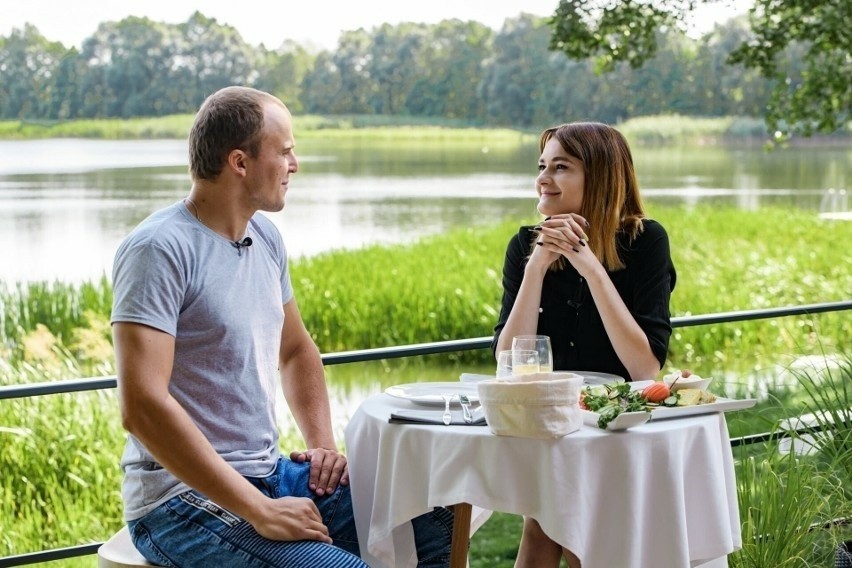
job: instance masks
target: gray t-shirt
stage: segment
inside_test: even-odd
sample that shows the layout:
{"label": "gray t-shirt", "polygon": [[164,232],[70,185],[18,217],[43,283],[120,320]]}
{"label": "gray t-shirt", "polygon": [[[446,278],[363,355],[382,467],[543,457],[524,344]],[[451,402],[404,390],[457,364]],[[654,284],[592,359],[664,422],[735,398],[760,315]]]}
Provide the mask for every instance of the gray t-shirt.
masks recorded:
{"label": "gray t-shirt", "polygon": [[[221,457],[243,475],[256,477],[270,474],[278,459],[278,434],[275,411],[281,331],[284,319],[283,306],[293,298],[286,253],[280,233],[271,221],[258,213],[249,222],[246,235],[252,239],[252,246],[239,248],[195,219],[181,201],[151,215],[129,234],[116,253],[113,271],[114,302],[111,321],[145,324],[175,337],[174,363],[169,389]],[[126,520],[138,519],[167,500],[189,489],[160,465],[136,438],[128,436],[121,465],[125,475],[122,490]]]}

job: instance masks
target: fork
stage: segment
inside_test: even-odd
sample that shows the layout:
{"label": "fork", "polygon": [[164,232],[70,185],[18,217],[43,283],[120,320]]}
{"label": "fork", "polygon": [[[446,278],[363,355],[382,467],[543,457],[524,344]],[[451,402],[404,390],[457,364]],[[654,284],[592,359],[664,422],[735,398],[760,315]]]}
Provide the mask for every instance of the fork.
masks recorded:
{"label": "fork", "polygon": [[473,418],[470,411],[470,401],[468,396],[464,394],[459,394],[458,396],[463,412],[463,416],[464,422],[469,424],[473,422]]}
{"label": "fork", "polygon": [[445,403],[445,409],[442,418],[444,425],[450,425],[452,418],[450,407],[451,400],[453,395],[449,394],[441,394],[442,397]]}

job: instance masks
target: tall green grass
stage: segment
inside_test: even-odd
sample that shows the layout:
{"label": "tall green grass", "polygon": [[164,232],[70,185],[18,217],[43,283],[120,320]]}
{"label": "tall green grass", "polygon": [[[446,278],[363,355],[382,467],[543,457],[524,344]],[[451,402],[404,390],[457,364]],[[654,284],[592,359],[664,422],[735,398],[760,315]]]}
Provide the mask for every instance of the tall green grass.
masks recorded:
{"label": "tall green grass", "polygon": [[[410,245],[373,246],[357,251],[336,251],[292,262],[292,277],[302,315],[321,351],[328,352],[491,335],[500,308],[502,263],[506,245],[520,223],[504,222],[491,226],[463,228]],[[852,223],[821,220],[809,212],[781,209],[743,210],[705,207],[693,209],[656,207],[651,213],[668,229],[678,280],[672,299],[672,314],[678,316],[831,301],[848,300],[852,285],[852,264],[840,243],[852,242]],[[852,334],[852,322],[845,312],[676,329],[671,341],[671,366],[718,367],[779,355],[837,351]],[[23,345],[42,325],[63,347],[73,344],[80,353],[80,329],[94,328],[95,335],[109,335],[103,324],[108,320],[112,295],[109,282],[105,280],[79,285],[38,283],[0,289],[0,345],[14,365],[23,360]],[[467,355],[484,362],[485,352]]]}
{"label": "tall green grass", "polygon": [[[333,252],[294,263],[293,278],[303,315],[322,351],[384,346],[405,343],[490,335],[499,311],[501,291],[501,267],[506,245],[519,224],[510,222],[488,227],[465,228],[409,246],[367,248],[359,253]],[[653,215],[667,227],[679,280],[672,298],[673,315],[687,315],[848,299],[852,286],[852,268],[836,245],[852,238],[852,224],[824,221],[807,212],[768,209],[752,212],[729,209],[654,208]],[[818,336],[823,349],[835,347],[852,333],[852,322],[844,313],[820,315],[819,326],[812,316],[677,329],[671,345],[673,365],[699,365],[733,363],[745,353],[750,357],[806,352],[816,347]]]}
{"label": "tall green grass", "polygon": [[[293,281],[304,320],[324,352],[490,335],[499,308],[501,269],[506,244],[519,223],[507,222],[487,227],[463,228],[413,244],[329,253],[292,263]],[[62,395],[0,402],[0,556],[103,539],[120,526],[119,473],[117,465],[124,439],[112,392]],[[852,223],[822,221],[807,212],[765,209],[758,212],[705,208],[692,209],[655,207],[651,214],[667,227],[679,276],[672,303],[675,316],[847,299],[852,286],[852,268],[840,243],[852,242]],[[112,373],[108,322],[112,293],[108,281],[81,284],[43,283],[0,288],[0,351],[0,385]],[[770,374],[776,361],[804,354],[843,353],[852,329],[848,312],[679,329],[673,337],[671,367],[690,366],[705,375],[704,369]],[[491,566],[509,566],[517,543],[517,519],[498,515],[474,539],[473,566],[485,557]],[[824,404],[816,395],[802,388],[792,394],[770,387],[764,415],[750,412],[751,423],[736,427],[742,432],[767,430],[788,412],[794,414]],[[770,462],[757,458],[753,469],[739,473],[756,491],[781,475],[791,489],[798,483],[784,461]],[[447,355],[461,367],[487,364],[487,352]],[[825,464],[814,462],[814,471],[821,472],[832,463],[848,466],[842,450]],[[749,511],[748,500],[764,500],[765,495],[741,490],[741,511]],[[841,492],[840,504],[848,507],[848,494]],[[831,542],[806,545],[827,550]],[[754,521],[754,535],[767,529]],[[821,493],[837,486],[828,480]],[[825,510],[810,518],[825,518]]]}
{"label": "tall green grass", "polygon": [[767,443],[762,452],[741,448],[737,474],[743,544],[742,550],[731,556],[730,566],[747,568],[764,566],[793,567],[830,566],[835,549],[840,542],[852,538],[852,528],[831,524],[836,519],[849,518],[852,511],[852,392],[852,359],[844,357],[838,366],[828,365],[791,369],[803,395],[805,409],[814,413],[816,424],[824,429],[821,434],[798,434],[793,439],[812,451],[805,453],[782,451],[778,442]]}

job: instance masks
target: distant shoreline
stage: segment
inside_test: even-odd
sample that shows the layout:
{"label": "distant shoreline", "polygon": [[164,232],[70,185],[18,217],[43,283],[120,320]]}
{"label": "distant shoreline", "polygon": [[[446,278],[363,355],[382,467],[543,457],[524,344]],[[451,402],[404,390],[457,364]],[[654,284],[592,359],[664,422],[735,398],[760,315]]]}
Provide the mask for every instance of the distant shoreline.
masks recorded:
{"label": "distant shoreline", "polygon": [[[440,140],[458,142],[487,139],[491,143],[517,143],[528,137],[537,138],[538,131],[483,126],[456,121],[420,117],[367,115],[339,116],[295,115],[294,123],[300,137],[310,139],[322,137],[341,139],[402,140],[435,141]],[[762,120],[748,117],[693,117],[673,115],[635,117],[615,126],[634,144],[661,146],[677,143],[700,145],[734,145],[757,146],[766,145],[770,140]],[[72,138],[114,140],[186,139],[193,120],[192,113],[159,117],[122,119],[81,119],[65,121],[25,120],[0,121],[0,140],[36,140],[56,138]],[[784,145],[812,147],[852,147],[852,130],[833,134],[791,138]]]}

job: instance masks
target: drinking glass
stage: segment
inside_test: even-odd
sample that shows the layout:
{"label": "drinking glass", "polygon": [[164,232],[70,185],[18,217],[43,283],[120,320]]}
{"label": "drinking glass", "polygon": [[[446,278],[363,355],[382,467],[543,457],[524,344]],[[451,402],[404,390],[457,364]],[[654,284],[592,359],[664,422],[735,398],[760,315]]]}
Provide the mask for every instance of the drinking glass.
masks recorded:
{"label": "drinking glass", "polygon": [[537,351],[528,349],[512,349],[511,353],[512,359],[512,375],[522,375],[536,373],[540,372],[540,366],[539,355]]}
{"label": "drinking glass", "polygon": [[550,338],[545,335],[522,335],[513,337],[512,350],[533,350],[538,354],[539,362],[539,372],[546,373],[552,372],[553,366],[553,358]]}
{"label": "drinking glass", "polygon": [[512,375],[512,351],[510,350],[499,351],[497,358],[497,367],[496,376],[499,378],[508,377]]}

